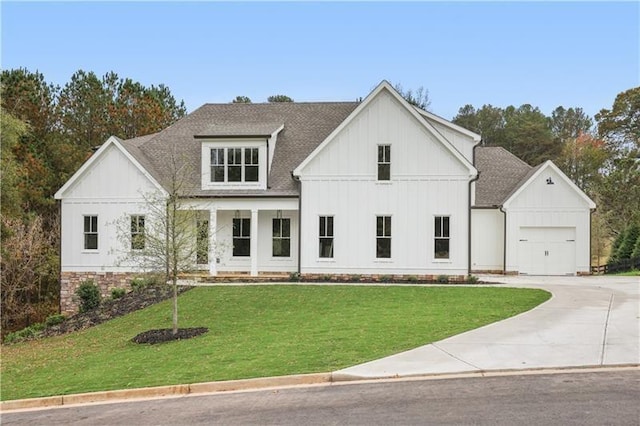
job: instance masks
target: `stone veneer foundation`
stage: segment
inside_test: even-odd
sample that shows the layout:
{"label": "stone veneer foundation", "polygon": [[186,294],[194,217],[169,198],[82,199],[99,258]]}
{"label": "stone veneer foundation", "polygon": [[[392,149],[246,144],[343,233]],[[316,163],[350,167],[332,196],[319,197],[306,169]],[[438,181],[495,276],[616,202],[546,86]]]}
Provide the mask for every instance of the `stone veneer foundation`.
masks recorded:
{"label": "stone veneer foundation", "polygon": [[137,274],[132,273],[94,272],[62,272],[60,283],[61,287],[60,296],[60,309],[62,314],[71,315],[78,312],[79,305],[75,298],[75,292],[82,282],[92,280],[98,287],[103,299],[111,296],[111,290],[114,288],[123,288],[127,290],[131,290],[130,280]]}

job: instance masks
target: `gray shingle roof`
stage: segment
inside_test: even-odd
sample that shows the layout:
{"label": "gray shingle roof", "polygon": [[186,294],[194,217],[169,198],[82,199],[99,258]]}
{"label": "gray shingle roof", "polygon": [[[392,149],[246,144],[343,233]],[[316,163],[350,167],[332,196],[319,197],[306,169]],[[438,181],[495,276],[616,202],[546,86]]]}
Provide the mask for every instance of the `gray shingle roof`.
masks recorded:
{"label": "gray shingle roof", "polygon": [[[154,135],[123,141],[123,145],[148,171],[161,185],[168,189],[172,174],[171,161],[186,164],[184,176],[186,194],[190,196],[294,196],[299,194],[296,182],[292,179],[291,172],[358,106],[358,102],[321,102],[314,103],[218,104],[206,104],[164,130]],[[267,190],[201,190],[201,140],[194,136],[222,136],[226,133],[231,136],[270,134],[283,125],[284,129],[278,135],[272,166],[269,174]]]}
{"label": "gray shingle roof", "polygon": [[478,147],[475,151],[475,165],[479,172],[479,178],[476,183],[476,191],[475,206],[480,207],[487,207],[500,206],[507,199],[537,170],[518,158],[502,147]]}

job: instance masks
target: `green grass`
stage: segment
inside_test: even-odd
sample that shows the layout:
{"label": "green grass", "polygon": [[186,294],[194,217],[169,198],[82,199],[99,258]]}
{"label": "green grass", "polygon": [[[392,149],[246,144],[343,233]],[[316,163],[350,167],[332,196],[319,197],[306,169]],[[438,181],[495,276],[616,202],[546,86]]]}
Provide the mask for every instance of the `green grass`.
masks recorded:
{"label": "green grass", "polygon": [[474,287],[365,287],[292,285],[288,286],[207,287],[197,288],[181,295],[179,327],[208,327],[211,331],[196,338],[157,345],[137,345],[129,340],[144,330],[171,327],[170,300],[81,332],[2,347],[1,396],[3,400],[104,390],[317,372],[328,372],[413,348],[529,310],[549,298],[550,294],[542,290]]}
{"label": "green grass", "polygon": [[640,276],[640,270],[630,270],[632,271],[621,272],[613,274],[611,275],[616,276]]}

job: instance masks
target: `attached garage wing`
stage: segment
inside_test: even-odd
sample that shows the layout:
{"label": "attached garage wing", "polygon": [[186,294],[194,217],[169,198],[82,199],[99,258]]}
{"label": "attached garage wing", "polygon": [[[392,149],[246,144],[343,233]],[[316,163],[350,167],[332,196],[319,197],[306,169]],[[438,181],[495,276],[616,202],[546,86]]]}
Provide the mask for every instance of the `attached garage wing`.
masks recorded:
{"label": "attached garage wing", "polygon": [[576,275],[576,250],[575,246],[576,232],[576,227],[521,227],[519,231],[518,252],[518,269],[521,274],[538,275]]}

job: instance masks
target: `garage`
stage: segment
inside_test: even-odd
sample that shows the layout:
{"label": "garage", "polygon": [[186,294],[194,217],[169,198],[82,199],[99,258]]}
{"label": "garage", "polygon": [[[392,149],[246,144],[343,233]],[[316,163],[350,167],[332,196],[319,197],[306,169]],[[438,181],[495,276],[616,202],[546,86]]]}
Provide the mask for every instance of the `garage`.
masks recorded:
{"label": "garage", "polygon": [[520,227],[518,247],[518,265],[520,274],[537,275],[576,275],[576,227]]}

